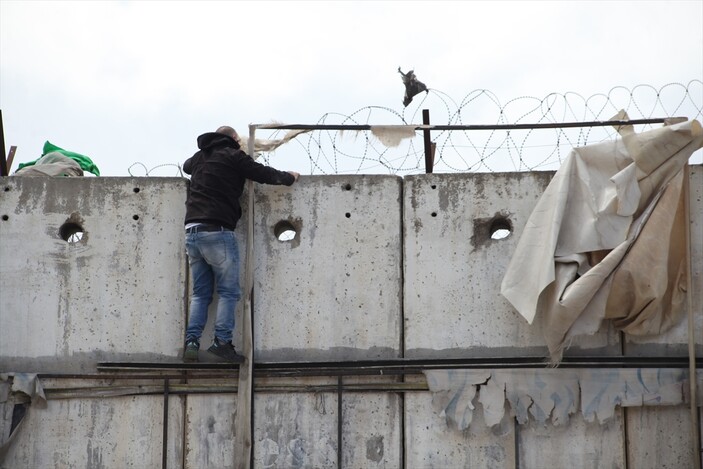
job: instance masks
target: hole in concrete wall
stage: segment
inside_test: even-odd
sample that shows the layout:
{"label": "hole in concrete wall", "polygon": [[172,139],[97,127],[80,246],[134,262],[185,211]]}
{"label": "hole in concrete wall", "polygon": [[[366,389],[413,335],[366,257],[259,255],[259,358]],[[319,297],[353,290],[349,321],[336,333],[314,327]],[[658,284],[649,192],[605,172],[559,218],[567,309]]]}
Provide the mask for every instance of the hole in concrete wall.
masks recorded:
{"label": "hole in concrete wall", "polygon": [[139,215],[133,215],[133,220],[139,220]]}
{"label": "hole in concrete wall", "polygon": [[134,193],[138,193],[140,192],[140,188],[139,187],[135,187],[133,190]]}
{"label": "hole in concrete wall", "polygon": [[431,186],[431,187],[433,190],[437,188],[438,187],[434,184],[432,185]]}
{"label": "hole in concrete wall", "polygon": [[351,213],[347,212],[346,214],[345,212],[345,217],[348,218],[352,217],[351,216]]}
{"label": "hole in concrete wall", "polygon": [[432,217],[436,217],[437,216],[437,212],[432,212],[431,215]]}
{"label": "hole in concrete wall", "polygon": [[512,227],[508,219],[504,218],[496,218],[491,223],[489,231],[491,239],[498,240],[504,239],[511,235]]}
{"label": "hole in concrete wall", "polygon": [[4,189],[5,192],[7,192],[11,190],[9,186],[5,186]]}
{"label": "hole in concrete wall", "polygon": [[282,220],[277,223],[274,227],[274,233],[277,239],[282,242],[288,242],[294,240],[297,234],[297,231],[294,225],[288,221]]}
{"label": "hole in concrete wall", "polygon": [[66,222],[61,226],[59,230],[59,234],[62,239],[70,244],[76,243],[82,240],[84,234],[84,230],[80,224],[72,222]]}
{"label": "hole in concrete wall", "polygon": [[352,185],[350,183],[346,183],[348,184],[343,185],[343,190],[350,191],[352,189]]}
{"label": "hole in concrete wall", "polygon": [[9,216],[7,215],[2,215],[2,220],[5,221],[9,220]]}
{"label": "hole in concrete wall", "polygon": [[492,217],[476,218],[473,221],[473,234],[471,238],[471,245],[477,249],[492,246],[496,247],[495,243],[507,238],[512,234],[514,228],[510,219],[511,213],[507,212],[496,212]]}

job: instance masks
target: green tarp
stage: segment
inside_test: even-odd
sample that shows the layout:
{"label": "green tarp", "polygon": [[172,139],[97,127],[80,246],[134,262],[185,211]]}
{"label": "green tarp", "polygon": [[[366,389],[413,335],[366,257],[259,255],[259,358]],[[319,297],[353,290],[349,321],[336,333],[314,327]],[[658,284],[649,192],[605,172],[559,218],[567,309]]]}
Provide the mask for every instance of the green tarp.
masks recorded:
{"label": "green tarp", "polygon": [[[63,149],[47,141],[46,141],[43,148],[42,157],[51,152],[57,152],[76,161],[83,170],[91,173],[97,176],[101,176],[98,168],[88,156],[87,156]],[[34,165],[38,160],[20,164],[18,170],[28,166]]]}

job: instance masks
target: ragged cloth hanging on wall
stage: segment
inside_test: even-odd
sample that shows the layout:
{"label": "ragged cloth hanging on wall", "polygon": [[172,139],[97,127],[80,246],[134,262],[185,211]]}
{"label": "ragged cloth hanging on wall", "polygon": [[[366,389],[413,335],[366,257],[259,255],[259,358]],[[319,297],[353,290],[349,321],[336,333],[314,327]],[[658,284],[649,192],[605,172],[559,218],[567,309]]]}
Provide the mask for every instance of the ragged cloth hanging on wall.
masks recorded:
{"label": "ragged cloth hanging on wall", "polygon": [[[703,128],[695,119],[636,134],[632,126],[618,127],[621,139],[574,149],[557,172],[529,218],[508,267],[501,286],[501,292],[531,325],[537,314],[542,315],[544,337],[553,361],[558,362],[566,345],[575,336],[596,333],[604,319],[612,319],[615,326],[629,334],[643,336],[660,334],[678,322],[684,307],[687,276],[683,198],[683,168],[693,152],[703,147]],[[622,111],[612,120],[628,120],[627,115]]]}

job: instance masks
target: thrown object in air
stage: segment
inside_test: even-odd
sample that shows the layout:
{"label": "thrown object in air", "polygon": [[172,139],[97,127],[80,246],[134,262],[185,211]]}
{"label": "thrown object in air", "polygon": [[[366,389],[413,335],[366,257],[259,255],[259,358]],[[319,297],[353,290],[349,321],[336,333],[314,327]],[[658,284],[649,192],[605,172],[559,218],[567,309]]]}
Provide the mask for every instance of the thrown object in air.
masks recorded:
{"label": "thrown object in air", "polygon": [[403,105],[406,107],[410,104],[414,96],[418,94],[423,91],[429,92],[425,84],[419,81],[415,75],[413,69],[406,73],[402,72],[400,67],[398,67],[398,72],[402,75],[402,80],[405,86],[405,92],[403,101]]}

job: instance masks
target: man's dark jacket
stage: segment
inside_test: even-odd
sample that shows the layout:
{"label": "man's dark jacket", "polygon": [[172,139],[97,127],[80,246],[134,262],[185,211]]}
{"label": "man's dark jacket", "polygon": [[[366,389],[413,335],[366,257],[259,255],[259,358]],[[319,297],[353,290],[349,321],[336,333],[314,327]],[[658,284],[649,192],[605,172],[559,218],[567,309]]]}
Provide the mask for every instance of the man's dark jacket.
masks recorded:
{"label": "man's dark jacket", "polygon": [[200,135],[197,140],[199,150],[184,163],[183,170],[191,176],[186,203],[185,224],[196,222],[221,226],[233,230],[241,216],[241,208],[239,202],[246,178],[261,183],[280,185],[292,185],[295,180],[293,175],[256,162],[240,148],[239,144],[231,137],[213,132]]}

